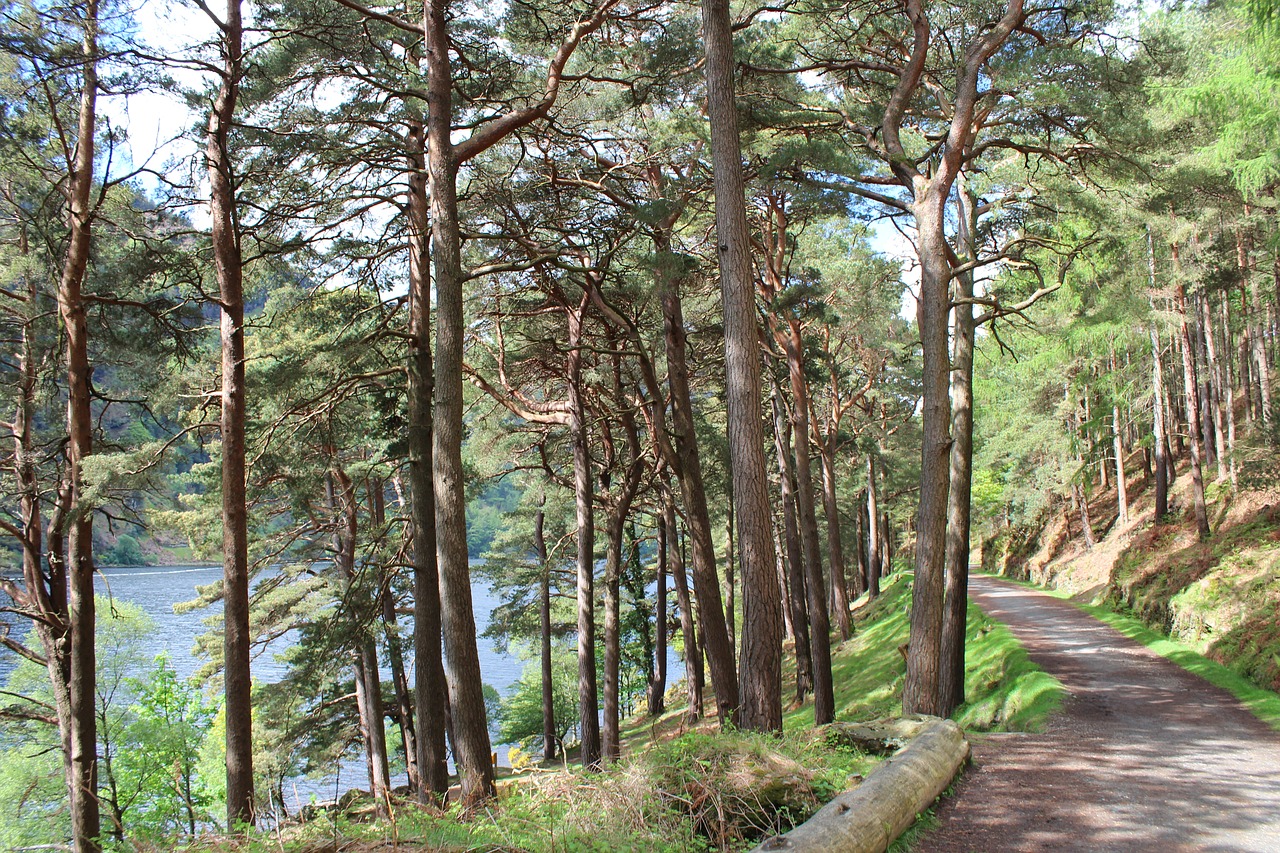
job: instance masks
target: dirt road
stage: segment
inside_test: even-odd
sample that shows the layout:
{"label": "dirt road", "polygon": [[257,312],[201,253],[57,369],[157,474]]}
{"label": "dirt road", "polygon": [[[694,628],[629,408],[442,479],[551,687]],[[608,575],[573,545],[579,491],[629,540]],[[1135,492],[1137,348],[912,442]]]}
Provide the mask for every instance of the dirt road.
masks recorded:
{"label": "dirt road", "polygon": [[1043,734],[999,734],[974,737],[974,762],[954,796],[938,808],[939,827],[922,840],[916,850],[943,853],[1003,853],[1007,851],[1262,851],[1280,853],[1280,735],[1252,716],[1228,693],[1181,669],[1062,600],[1000,581],[976,577],[971,580],[972,598],[987,614],[1009,625],[1037,664],[1061,680],[1071,695]]}

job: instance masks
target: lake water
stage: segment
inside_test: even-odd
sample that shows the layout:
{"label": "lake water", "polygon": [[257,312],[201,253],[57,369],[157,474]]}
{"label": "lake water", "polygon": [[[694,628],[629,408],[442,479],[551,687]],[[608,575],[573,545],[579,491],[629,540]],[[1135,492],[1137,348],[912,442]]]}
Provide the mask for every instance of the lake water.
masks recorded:
{"label": "lake water", "polygon": [[[113,567],[101,569],[95,585],[99,593],[138,605],[156,623],[152,643],[146,651],[150,656],[166,652],[179,676],[188,677],[205,661],[192,655],[195,638],[207,630],[203,620],[220,609],[220,603],[206,609],[175,615],[174,605],[194,599],[196,587],[209,585],[222,577],[222,567],[215,566]],[[286,793],[291,811],[313,799],[330,799],[347,788],[367,786],[367,776],[362,760],[344,761],[328,779],[298,779]],[[483,681],[506,697],[520,678],[525,662],[512,653],[501,653],[491,639],[478,637],[478,652]],[[255,682],[271,684],[282,679],[286,667],[275,657],[289,646],[292,638],[288,633],[262,649],[256,647],[251,669]],[[485,582],[473,583],[473,606],[478,635],[487,627],[491,612],[502,600]],[[0,646],[0,685],[4,685],[17,662],[16,654]],[[683,677],[683,664],[669,647],[668,662],[669,683]],[[10,614],[0,614],[0,620],[13,623],[15,636],[25,634],[27,627]],[[507,766],[509,745],[494,744],[500,765]],[[402,625],[409,631],[412,620],[402,617]],[[403,773],[392,783],[405,784]],[[405,662],[412,678],[412,661]],[[383,672],[384,680],[390,680],[390,672]],[[388,749],[396,749],[396,743],[389,742]]]}

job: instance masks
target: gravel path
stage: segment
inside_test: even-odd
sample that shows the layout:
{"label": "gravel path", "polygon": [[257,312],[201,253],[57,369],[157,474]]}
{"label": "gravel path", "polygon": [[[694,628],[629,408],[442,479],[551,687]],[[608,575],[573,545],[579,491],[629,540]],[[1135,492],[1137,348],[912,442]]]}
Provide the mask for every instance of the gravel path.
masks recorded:
{"label": "gravel path", "polygon": [[1178,667],[1062,600],[999,580],[971,578],[971,598],[990,616],[1007,624],[1038,665],[1061,680],[1071,695],[1042,734],[997,734],[973,737],[973,761],[956,794],[938,808],[939,827],[921,840],[916,850],[945,853],[1004,853],[1008,851],[1261,851],[1280,853],[1280,735],[1251,715],[1231,695]]}

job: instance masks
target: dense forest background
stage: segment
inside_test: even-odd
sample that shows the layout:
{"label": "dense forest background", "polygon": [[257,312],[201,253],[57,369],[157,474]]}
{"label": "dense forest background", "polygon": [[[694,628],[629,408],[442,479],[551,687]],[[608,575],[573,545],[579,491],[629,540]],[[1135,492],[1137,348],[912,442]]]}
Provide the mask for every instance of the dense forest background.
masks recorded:
{"label": "dense forest background", "polygon": [[[969,562],[1044,577],[1067,551],[1083,588],[1095,582],[1166,629],[1180,625],[1178,596],[1226,557],[1271,535],[1277,427],[1273,377],[1280,348],[1280,18],[1269,4],[1221,2],[1123,8],[1103,0],[975,2],[596,2],[476,4],[282,0],[163,12],[114,0],[0,2],[0,430],[2,652],[16,664],[0,703],[0,844],[136,845],[283,819],[285,781],[353,753],[365,764],[373,801],[387,807],[397,771],[421,805],[452,798],[472,807],[494,796],[491,726],[538,758],[599,770],[620,759],[625,718],[687,701],[686,719],[780,732],[784,707],[808,707],[817,726],[839,717],[831,657],[892,571],[913,572],[905,669],[891,678],[905,711],[948,715],[963,706]],[[189,682],[145,653],[146,616],[94,594],[95,566],[220,561],[224,581],[192,592],[191,619],[216,606],[199,649],[208,664]],[[500,705],[481,683],[471,583],[503,591],[488,632],[531,657],[526,678]],[[1253,626],[1228,657],[1270,687],[1280,630],[1223,606],[1218,632]],[[127,120],[131,104],[168,103],[184,129],[152,155]],[[251,655],[282,635],[295,637],[282,683],[255,683]],[[1260,601],[1274,601],[1269,556],[1254,556],[1232,582]],[[1152,579],[1143,557],[1177,540],[1176,576]],[[685,660],[685,683],[669,692],[667,648]],[[1094,546],[1121,541],[1103,566]]]}

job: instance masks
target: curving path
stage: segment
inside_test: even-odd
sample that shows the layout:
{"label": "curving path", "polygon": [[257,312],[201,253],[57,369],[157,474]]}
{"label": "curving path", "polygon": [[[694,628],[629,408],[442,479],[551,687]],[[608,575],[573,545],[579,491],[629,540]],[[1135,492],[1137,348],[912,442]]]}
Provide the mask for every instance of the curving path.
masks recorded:
{"label": "curving path", "polygon": [[996,734],[973,737],[973,763],[955,795],[938,807],[939,827],[922,838],[915,849],[932,853],[1004,853],[1008,851],[1257,851],[1280,853],[1280,735],[1255,718],[1230,694],[1185,671],[1062,600],[1012,584],[977,576],[970,580],[971,597],[988,615],[1007,624],[1037,664],[1061,680],[1071,695],[1041,734]]}

